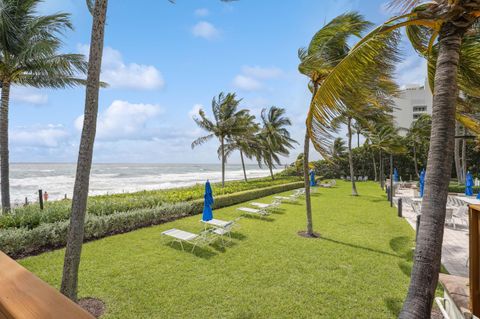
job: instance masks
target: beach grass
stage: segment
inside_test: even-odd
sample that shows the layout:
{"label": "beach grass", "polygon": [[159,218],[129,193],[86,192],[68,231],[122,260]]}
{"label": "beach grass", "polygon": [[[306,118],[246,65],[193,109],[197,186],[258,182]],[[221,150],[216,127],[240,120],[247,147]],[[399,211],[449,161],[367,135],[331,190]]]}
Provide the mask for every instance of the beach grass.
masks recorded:
{"label": "beach grass", "polygon": [[[314,229],[322,235],[319,239],[299,237],[297,232],[305,229],[305,212],[302,200],[297,204],[282,204],[282,210],[265,219],[243,218],[239,222],[241,227],[234,232],[232,243],[224,247],[219,242],[210,247],[196,249],[193,253],[182,251],[178,244],[172,246],[159,234],[164,230],[175,228],[193,232],[202,231],[200,216],[194,216],[120,235],[113,236],[84,244],[79,281],[79,296],[99,298],[106,303],[106,313],[102,318],[396,318],[408,288],[414,234],[410,226],[396,215],[396,210],[390,207],[378,184],[367,182],[357,184],[361,197],[350,196],[350,183],[338,182],[336,188],[322,189],[312,195]],[[59,288],[64,250],[58,250],[20,260],[21,264],[54,286]],[[214,211],[216,219],[230,220],[241,215],[235,208],[244,204]],[[268,203],[272,196],[255,201]]]}

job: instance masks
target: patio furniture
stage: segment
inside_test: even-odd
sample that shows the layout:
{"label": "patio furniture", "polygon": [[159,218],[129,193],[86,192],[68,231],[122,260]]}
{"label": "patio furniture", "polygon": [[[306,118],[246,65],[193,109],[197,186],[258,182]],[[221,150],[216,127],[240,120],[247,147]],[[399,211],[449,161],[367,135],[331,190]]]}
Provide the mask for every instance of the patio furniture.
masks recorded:
{"label": "patio furniture", "polygon": [[274,196],[274,199],[280,200],[281,202],[285,201],[286,202],[296,202],[298,201],[297,197],[295,197],[291,195],[289,196]]}
{"label": "patio furniture", "polygon": [[209,230],[202,231],[199,235],[193,233],[177,229],[174,228],[160,233],[165,236],[173,238],[172,242],[179,242],[181,246],[182,250],[184,250],[183,242],[193,245],[191,252],[193,252],[196,246],[201,246],[208,245],[212,241],[210,236],[209,236],[212,232]]}
{"label": "patio furniture", "polygon": [[280,200],[276,200],[271,203],[270,204],[254,202],[251,202],[250,205],[263,209],[272,210],[276,209],[281,203],[281,201]]}
{"label": "patio furniture", "polygon": [[206,232],[208,229],[208,227],[213,227],[212,234],[220,236],[221,240],[222,240],[222,244],[224,244],[224,236],[228,236],[230,241],[231,239],[231,233],[232,229],[238,225],[238,220],[239,222],[240,218],[236,218],[235,220],[231,221],[225,221],[216,219],[208,220],[210,221],[199,220],[204,224]]}
{"label": "patio furniture", "polygon": [[445,224],[449,224],[453,225],[454,230],[456,227],[455,221],[453,213],[453,208],[446,208]]}
{"label": "patio furniture", "polygon": [[269,215],[269,212],[265,209],[256,209],[245,207],[240,207],[236,209],[238,210],[248,214],[260,216],[265,216]]}

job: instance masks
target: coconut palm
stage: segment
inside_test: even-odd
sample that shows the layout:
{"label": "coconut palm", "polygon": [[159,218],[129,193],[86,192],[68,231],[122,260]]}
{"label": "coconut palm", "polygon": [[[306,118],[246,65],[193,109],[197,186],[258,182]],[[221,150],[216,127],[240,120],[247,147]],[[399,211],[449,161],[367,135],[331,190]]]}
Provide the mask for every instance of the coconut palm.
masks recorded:
{"label": "coconut palm", "polygon": [[[312,94],[310,106],[314,105],[314,101],[318,88],[329,74],[333,67],[347,55],[349,48],[347,41],[353,36],[360,36],[371,24],[357,13],[347,13],[334,18],[331,22],[327,24],[314,35],[307,49],[299,49],[298,55],[300,60],[299,68],[299,72],[305,75],[309,78],[309,88]],[[309,173],[309,152],[310,138],[307,126],[304,142],[303,164],[305,192],[307,223],[307,235],[314,236],[311,208]],[[327,130],[323,130],[322,134],[328,137],[323,140],[326,142],[323,148],[326,151],[329,147],[331,136]],[[327,152],[323,152],[325,157]]]}
{"label": "coconut palm", "polygon": [[[405,318],[429,318],[440,269],[442,240],[451,167],[454,152],[455,118],[463,124],[474,122],[468,115],[456,112],[459,91],[474,97],[480,97],[480,64],[478,58],[480,51],[479,23],[480,11],[480,0],[438,0],[434,1],[412,0],[395,0],[391,2],[392,7],[400,9],[402,14],[391,19],[368,35],[359,43],[357,47],[367,46],[377,38],[405,26],[408,37],[414,49],[428,60],[429,79],[433,92],[432,126],[424,195],[422,203],[422,222],[419,229],[409,290],[400,317]],[[351,63],[345,63],[353,70],[357,68]],[[342,74],[344,81],[348,79]]]}
{"label": "coconut palm", "polygon": [[292,125],[290,119],[284,116],[285,112],[285,109],[273,106],[267,110],[266,108],[262,109],[261,116],[263,126],[257,138],[258,142],[257,158],[260,165],[262,161],[269,169],[273,181],[274,178],[273,169],[276,165],[280,165],[280,156],[287,156],[290,154],[289,149],[293,148],[293,144],[298,142],[291,138],[291,137],[287,127]]}
{"label": "coconut palm", "polygon": [[412,123],[409,130],[408,129],[407,138],[410,140],[412,144],[413,157],[415,172],[418,178],[419,176],[418,164],[417,153],[417,147],[426,143],[430,137],[431,125],[431,116],[427,114],[423,114],[416,120]]}
{"label": "coconut palm", "polygon": [[61,287],[61,292],[73,301],[77,301],[78,273],[84,234],[84,225],[89,186],[90,172],[92,163],[94,140],[95,140],[97,116],[98,112],[98,101],[100,84],[100,76],[104,39],[104,35],[107,7],[108,0],[86,0],[89,7],[93,13],[93,19],[90,46],[87,79],[84,118],[79,151],[72,203],[72,208],[66,246]]}
{"label": "coconut palm", "polygon": [[86,63],[82,54],[65,54],[59,53],[62,43],[60,37],[65,30],[72,29],[69,14],[61,13],[50,15],[38,15],[37,11],[40,0],[25,1],[9,0],[0,0],[0,83],[2,88],[0,114],[0,164],[2,208],[4,212],[10,211],[9,160],[8,129],[9,122],[8,117],[9,112],[10,92],[12,86],[27,86],[39,88],[63,88],[85,83],[77,77],[86,71]]}
{"label": "coconut palm", "polygon": [[225,175],[226,153],[225,144],[227,139],[244,134],[248,127],[244,126],[244,121],[248,114],[248,110],[238,110],[238,107],[241,100],[237,99],[235,93],[230,93],[226,94],[222,92],[218,96],[213,98],[212,103],[212,113],[214,117],[214,121],[208,119],[203,109],[199,110],[199,117],[194,117],[193,119],[198,126],[209,133],[208,135],[200,137],[193,141],[191,145],[192,149],[208,141],[214,137],[215,137],[220,141],[219,156],[221,158],[222,170],[222,188],[225,184]]}
{"label": "coconut palm", "polygon": [[[228,158],[233,152],[237,150],[239,151],[244,177],[245,182],[248,181],[246,172],[244,156],[250,160],[256,157],[257,152],[256,150],[258,142],[257,139],[257,134],[259,130],[259,124],[255,122],[255,116],[251,115],[246,111],[242,119],[241,117],[239,124],[244,128],[237,134],[226,137],[225,148],[225,157]],[[221,148],[218,149],[219,159],[221,156]]]}

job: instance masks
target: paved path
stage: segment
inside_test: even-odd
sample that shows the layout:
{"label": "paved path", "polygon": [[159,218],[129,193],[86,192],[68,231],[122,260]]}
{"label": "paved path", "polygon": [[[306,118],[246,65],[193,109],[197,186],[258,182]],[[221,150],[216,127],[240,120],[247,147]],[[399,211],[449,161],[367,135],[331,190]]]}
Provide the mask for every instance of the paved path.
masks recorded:
{"label": "paved path", "polygon": [[[442,251],[442,263],[450,274],[459,276],[468,277],[469,271],[467,263],[469,253],[468,251],[469,247],[468,238],[468,229],[466,225],[466,220],[462,220],[459,226],[457,224],[455,230],[449,225],[445,227]],[[409,189],[399,189],[395,198],[395,203],[400,196],[403,202],[402,209],[403,215],[414,230],[416,227],[416,214],[413,210],[412,205],[410,204],[413,197],[413,190]]]}

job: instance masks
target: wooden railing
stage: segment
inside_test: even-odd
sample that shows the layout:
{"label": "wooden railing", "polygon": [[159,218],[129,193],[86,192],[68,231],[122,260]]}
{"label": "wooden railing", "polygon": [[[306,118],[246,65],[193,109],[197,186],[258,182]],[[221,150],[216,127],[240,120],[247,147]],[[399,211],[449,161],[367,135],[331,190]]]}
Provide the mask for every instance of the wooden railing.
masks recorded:
{"label": "wooden railing", "polygon": [[480,205],[470,205],[469,214],[469,250],[470,282],[470,303],[472,314],[480,318],[480,247]]}
{"label": "wooden railing", "polygon": [[62,319],[66,318],[73,319],[92,319],[95,318],[79,306],[40,279],[2,252],[0,252],[0,319],[34,319]]}

